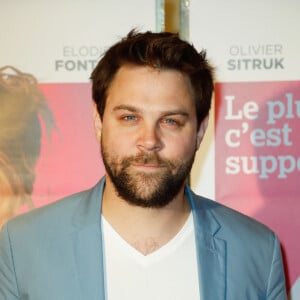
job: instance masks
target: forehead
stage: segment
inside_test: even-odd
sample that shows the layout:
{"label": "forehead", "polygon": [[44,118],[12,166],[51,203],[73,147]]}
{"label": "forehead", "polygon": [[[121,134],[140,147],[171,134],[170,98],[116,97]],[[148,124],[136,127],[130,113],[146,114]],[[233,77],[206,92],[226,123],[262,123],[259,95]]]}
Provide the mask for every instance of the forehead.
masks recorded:
{"label": "forehead", "polygon": [[146,77],[149,82],[157,80],[161,80],[165,81],[169,80],[173,82],[181,82],[187,85],[191,88],[190,82],[188,76],[176,69],[160,68],[148,66],[143,66],[131,64],[125,64],[119,68],[113,80],[112,81],[111,86],[116,81],[123,81],[130,80],[134,77],[138,78],[139,77]]}
{"label": "forehead", "polygon": [[107,106],[122,104],[116,102],[131,102],[127,104],[137,104],[144,105],[148,104],[157,105],[164,105],[190,107],[195,108],[193,90],[188,77],[184,74],[176,70],[170,69],[159,69],[146,66],[124,65],[117,72],[108,90]]}

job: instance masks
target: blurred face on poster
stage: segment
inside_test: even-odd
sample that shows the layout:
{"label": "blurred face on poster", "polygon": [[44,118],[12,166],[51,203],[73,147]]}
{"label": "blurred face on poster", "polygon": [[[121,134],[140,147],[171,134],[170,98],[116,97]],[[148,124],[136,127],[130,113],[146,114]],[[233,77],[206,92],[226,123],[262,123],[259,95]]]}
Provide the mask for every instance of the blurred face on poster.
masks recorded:
{"label": "blurred face on poster", "polygon": [[10,218],[16,214],[21,205],[27,205],[30,209],[32,206],[31,195],[35,178],[35,173],[34,169],[40,153],[41,131],[41,121],[43,119],[49,132],[53,122],[53,118],[44,98],[38,88],[36,79],[30,74],[23,73],[12,67],[4,67],[0,69],[0,105],[1,109],[0,120],[0,226]]}

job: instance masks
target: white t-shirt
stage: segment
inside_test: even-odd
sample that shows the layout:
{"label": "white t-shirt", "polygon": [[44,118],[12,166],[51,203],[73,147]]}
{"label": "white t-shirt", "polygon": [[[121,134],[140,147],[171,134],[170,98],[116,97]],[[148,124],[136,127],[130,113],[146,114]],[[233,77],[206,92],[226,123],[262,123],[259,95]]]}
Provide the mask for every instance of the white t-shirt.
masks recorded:
{"label": "white t-shirt", "polygon": [[145,256],[139,252],[125,241],[112,227],[102,216],[104,252],[106,290],[106,300],[113,300],[196,300],[200,299],[199,285],[193,221],[191,213],[188,219],[183,227],[175,237],[165,245],[151,254]]}

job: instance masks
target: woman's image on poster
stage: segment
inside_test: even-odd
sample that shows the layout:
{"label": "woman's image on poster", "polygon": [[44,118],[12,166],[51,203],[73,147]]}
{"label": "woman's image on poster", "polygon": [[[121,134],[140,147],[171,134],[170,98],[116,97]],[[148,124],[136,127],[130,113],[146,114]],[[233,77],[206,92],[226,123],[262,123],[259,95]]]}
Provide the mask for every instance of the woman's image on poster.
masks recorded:
{"label": "woman's image on poster", "polygon": [[54,119],[46,100],[39,88],[36,78],[30,74],[24,73],[11,66],[0,67],[0,228],[7,220],[16,215],[20,207],[24,205],[29,209],[33,208],[31,196],[33,190],[35,178],[35,167],[40,154],[41,146],[42,127],[43,125],[49,137],[54,126]]}

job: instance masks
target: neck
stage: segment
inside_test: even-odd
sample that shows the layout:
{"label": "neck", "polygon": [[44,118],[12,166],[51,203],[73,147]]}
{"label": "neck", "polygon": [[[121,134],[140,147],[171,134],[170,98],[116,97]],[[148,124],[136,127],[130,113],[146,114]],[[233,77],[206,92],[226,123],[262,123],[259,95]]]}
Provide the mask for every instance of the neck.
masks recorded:
{"label": "neck", "polygon": [[107,178],[103,196],[102,213],[105,218],[124,240],[144,255],[150,254],[164,245],[168,242],[180,231],[188,217],[190,210],[190,205],[188,200],[184,193],[184,187],[182,187],[180,191],[169,204],[161,208],[146,208],[132,205],[118,196],[111,181]]}

